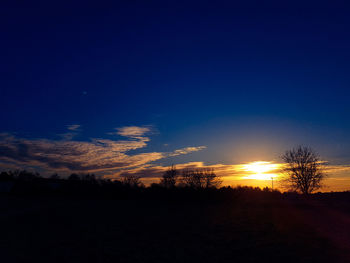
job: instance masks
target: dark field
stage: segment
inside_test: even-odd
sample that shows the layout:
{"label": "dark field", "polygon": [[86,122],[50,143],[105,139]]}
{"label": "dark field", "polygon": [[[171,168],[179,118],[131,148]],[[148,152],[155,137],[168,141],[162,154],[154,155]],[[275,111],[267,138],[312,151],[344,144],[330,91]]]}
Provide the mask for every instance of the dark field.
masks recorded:
{"label": "dark field", "polygon": [[55,197],[22,197],[21,196],[0,196],[1,247],[0,248],[1,262],[350,262],[349,251],[350,219],[347,202],[341,203],[334,198],[324,195],[307,199],[279,197],[277,201],[272,199],[264,200],[260,198],[252,200],[242,199],[224,202],[202,202],[198,200],[189,202],[175,202],[143,199],[135,200],[110,200]]}

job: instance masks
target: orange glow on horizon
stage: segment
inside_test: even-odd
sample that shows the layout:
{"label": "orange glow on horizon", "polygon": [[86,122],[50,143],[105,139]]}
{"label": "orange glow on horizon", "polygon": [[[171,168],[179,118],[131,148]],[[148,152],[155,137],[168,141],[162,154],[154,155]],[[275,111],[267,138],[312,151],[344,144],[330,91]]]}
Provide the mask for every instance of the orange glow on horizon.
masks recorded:
{"label": "orange glow on horizon", "polygon": [[271,178],[275,178],[279,176],[277,172],[281,165],[269,162],[263,161],[256,161],[246,164],[242,165],[241,168],[247,175],[242,178],[243,179],[265,180],[270,180]]}

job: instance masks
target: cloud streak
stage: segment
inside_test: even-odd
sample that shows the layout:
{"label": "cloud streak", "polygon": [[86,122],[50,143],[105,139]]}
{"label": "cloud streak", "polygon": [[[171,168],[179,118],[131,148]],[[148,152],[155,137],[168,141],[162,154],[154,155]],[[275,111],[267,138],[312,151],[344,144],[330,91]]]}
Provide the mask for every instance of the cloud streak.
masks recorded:
{"label": "cloud streak", "polygon": [[[117,128],[117,135],[125,137],[127,139],[115,140],[98,138],[94,138],[88,141],[75,141],[68,138],[63,140],[31,139],[19,138],[9,134],[0,134],[0,164],[10,163],[15,164],[19,167],[26,167],[30,166],[48,170],[72,172],[93,172],[112,171],[116,172],[148,165],[153,162],[164,158],[186,154],[204,149],[204,146],[194,147],[188,147],[170,152],[151,152],[135,153],[131,154],[130,151],[145,148],[150,140],[150,138],[144,135],[151,133],[151,128],[147,127],[128,126],[126,127]],[[81,126],[73,124],[70,128],[75,131]]]}
{"label": "cloud streak", "polygon": [[122,136],[131,138],[138,139],[143,138],[147,133],[151,132],[151,128],[147,127],[129,126],[128,127],[116,128],[117,132],[117,134]]}
{"label": "cloud streak", "polygon": [[181,155],[187,154],[193,152],[199,151],[207,148],[205,147],[207,146],[201,146],[197,147],[188,147],[176,150],[168,155],[171,157]]}
{"label": "cloud streak", "polygon": [[77,136],[80,130],[81,125],[75,124],[71,125],[67,125],[67,129],[70,131],[62,134],[59,134],[59,135],[62,139],[67,141],[71,140],[76,136]]}
{"label": "cloud streak", "polygon": [[67,128],[68,130],[73,131],[77,131],[81,126],[82,125],[74,124],[72,125],[68,125]]}

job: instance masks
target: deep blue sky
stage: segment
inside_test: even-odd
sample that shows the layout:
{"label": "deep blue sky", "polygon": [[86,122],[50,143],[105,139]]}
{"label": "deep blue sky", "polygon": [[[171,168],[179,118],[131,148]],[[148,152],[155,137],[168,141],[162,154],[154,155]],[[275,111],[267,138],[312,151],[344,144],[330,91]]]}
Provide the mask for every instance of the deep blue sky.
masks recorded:
{"label": "deep blue sky", "polygon": [[172,151],[182,147],[205,145],[208,149],[191,154],[175,157],[162,163],[193,161],[203,161],[209,163],[235,163],[258,160],[271,160],[288,147],[300,144],[310,145],[328,159],[336,163],[348,164],[350,160],[350,101],[350,9],[346,2],[322,1],[285,2],[247,1],[237,2],[145,1],[77,2],[45,1],[41,3],[30,1],[11,1],[0,8],[1,37],[0,46],[1,67],[0,90],[0,131],[27,138],[41,138],[54,139],[56,135],[65,132],[67,125],[81,124],[81,131],[76,140],[88,140],[92,138],[110,138],[105,134],[117,127],[151,125],[155,131],[151,137],[152,142],[140,151]]}

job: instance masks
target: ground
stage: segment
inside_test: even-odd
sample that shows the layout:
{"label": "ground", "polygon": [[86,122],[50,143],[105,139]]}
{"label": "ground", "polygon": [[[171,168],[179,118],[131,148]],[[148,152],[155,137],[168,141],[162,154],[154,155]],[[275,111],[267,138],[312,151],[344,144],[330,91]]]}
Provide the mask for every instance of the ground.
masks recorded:
{"label": "ground", "polygon": [[349,262],[349,215],[347,211],[316,201],[300,204],[294,201],[272,202],[188,202],[168,202],[153,200],[112,200],[52,197],[43,198],[7,196],[0,196],[0,203],[0,248],[1,262],[155,262]]}

